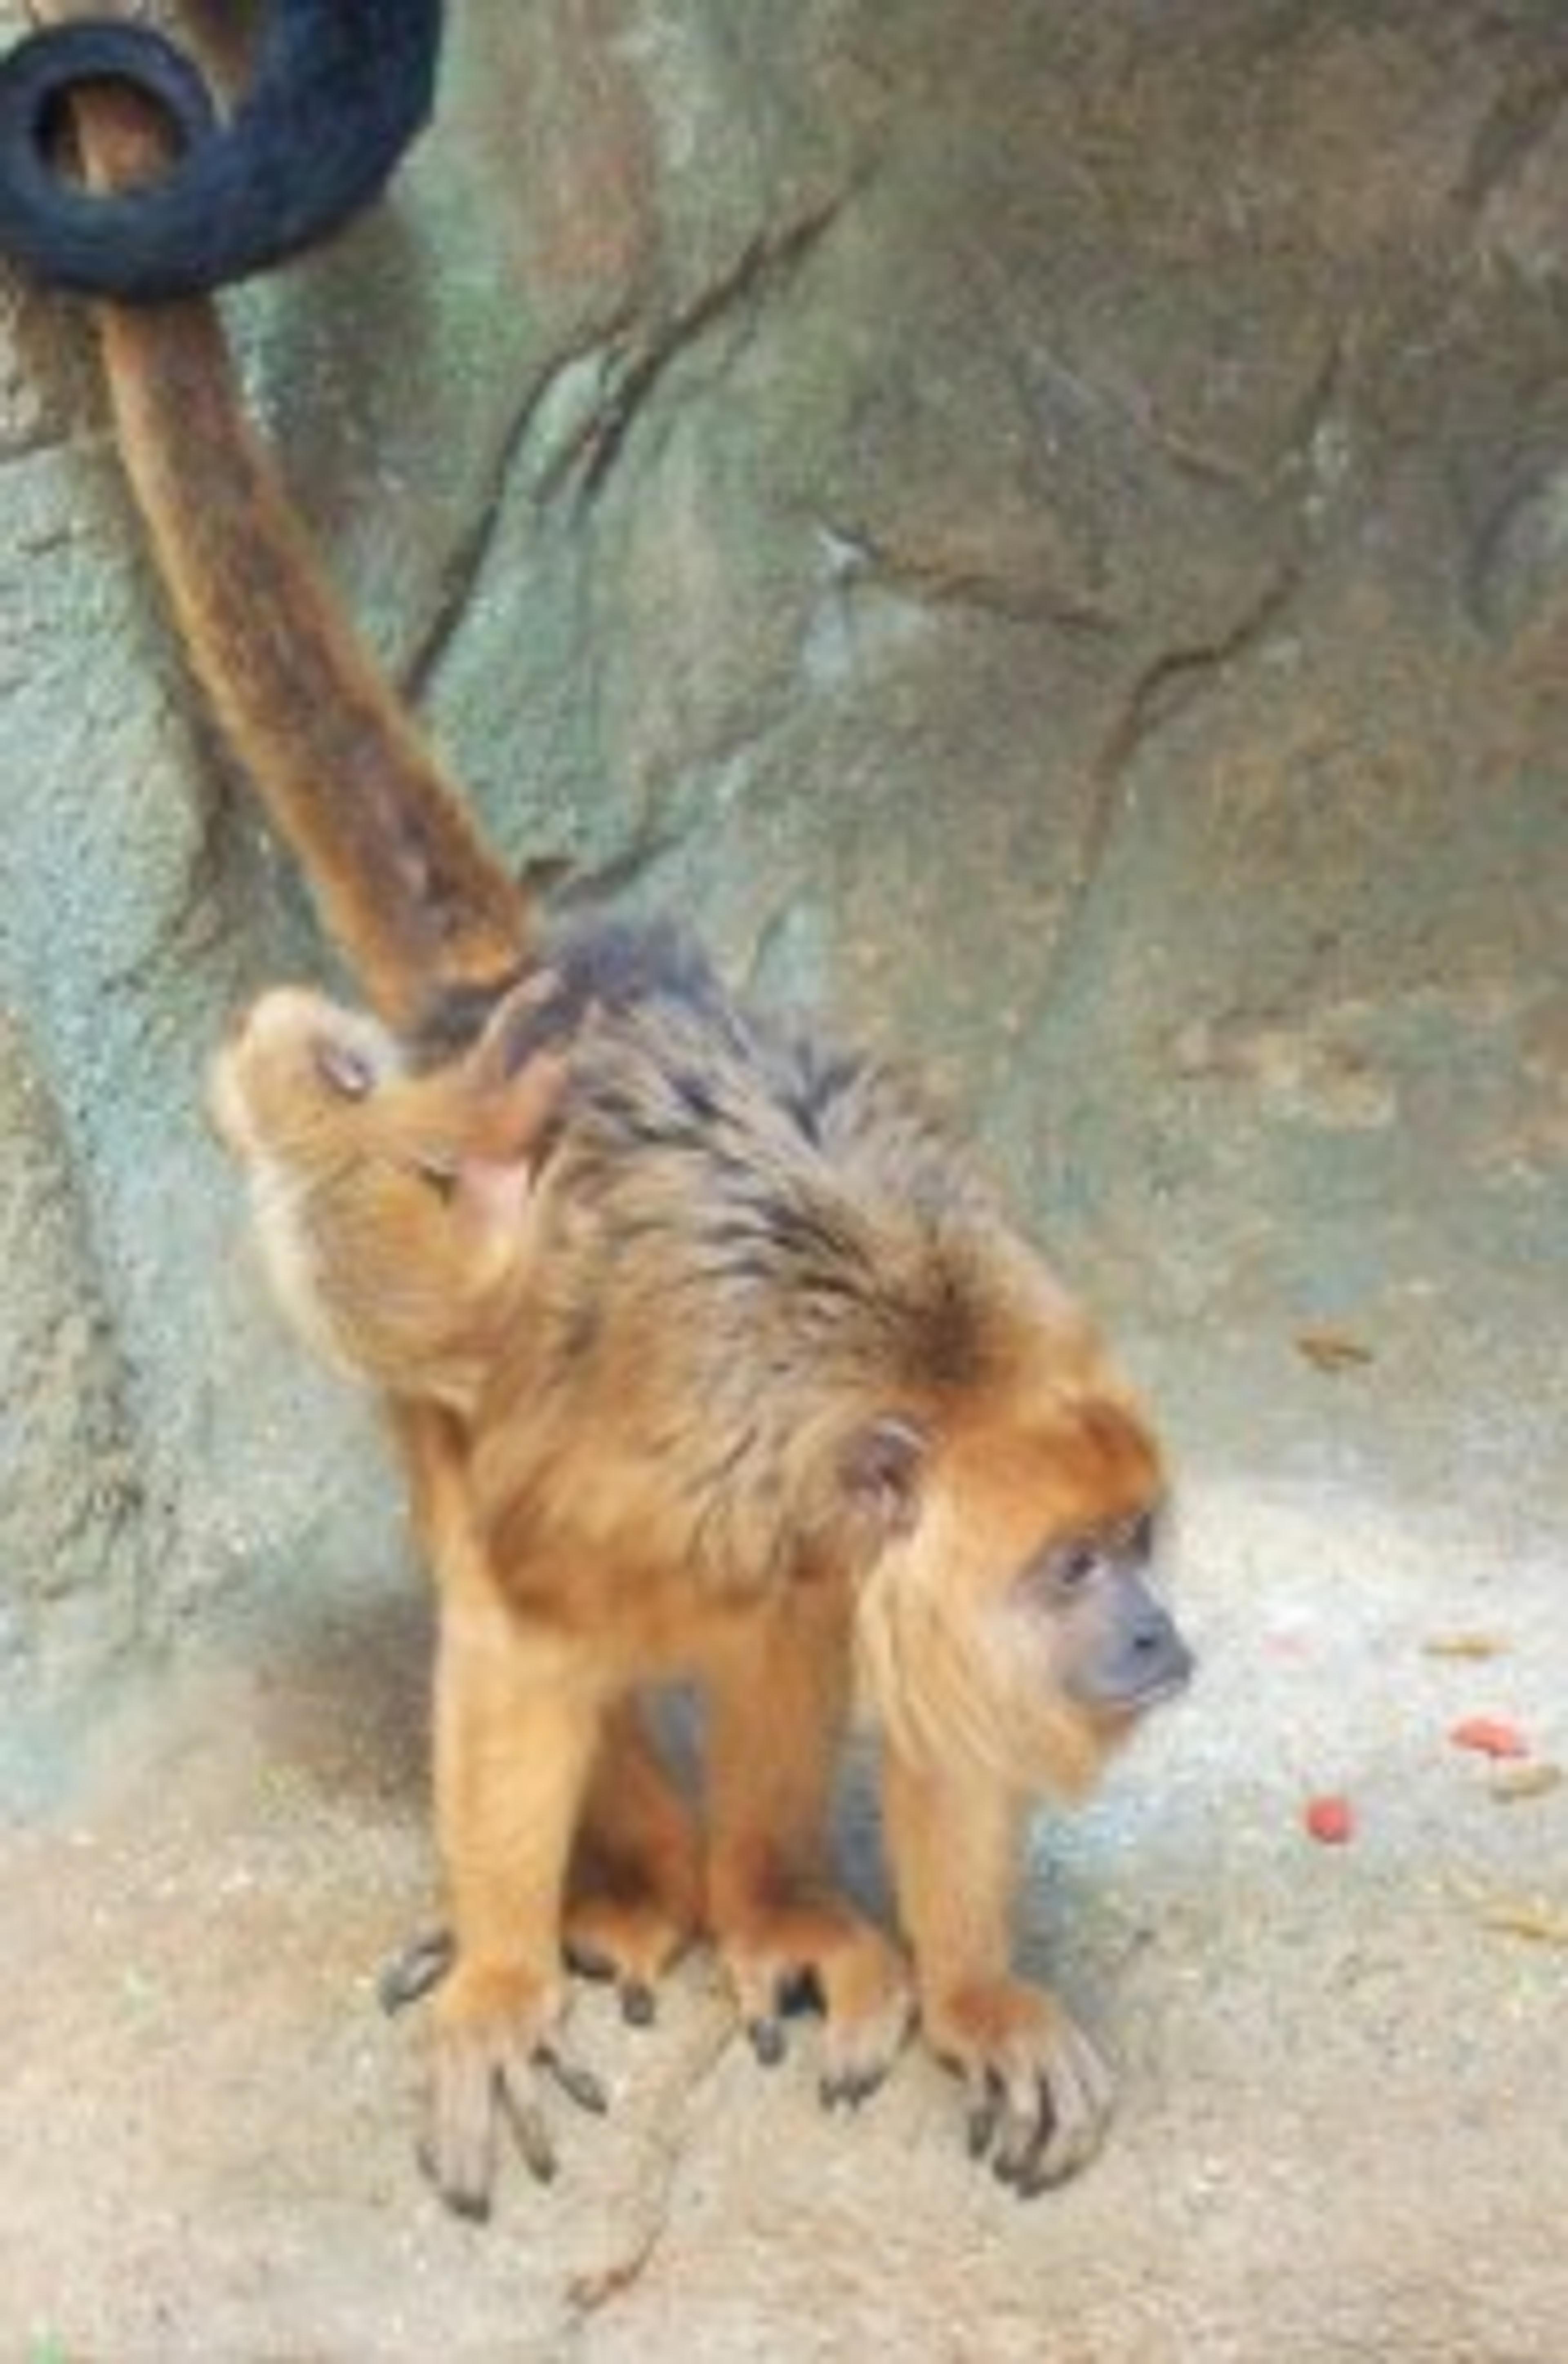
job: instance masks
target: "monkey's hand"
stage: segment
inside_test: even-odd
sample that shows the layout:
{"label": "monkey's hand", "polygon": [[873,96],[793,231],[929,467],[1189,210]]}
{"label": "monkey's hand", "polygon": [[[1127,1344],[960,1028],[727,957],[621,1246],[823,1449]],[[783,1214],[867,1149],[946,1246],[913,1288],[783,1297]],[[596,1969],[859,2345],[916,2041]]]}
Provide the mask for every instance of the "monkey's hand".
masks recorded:
{"label": "monkey's hand", "polygon": [[756,1902],[713,1930],[753,2050],[765,2066],[780,2062],[786,2048],[784,2015],[803,2003],[816,2003],[826,2017],[819,2090],[824,2107],[857,2106],[881,2085],[906,2038],[914,2015],[913,1984],[906,1957],[877,1928],[843,1900],[829,1891],[785,1902]]}
{"label": "monkey's hand", "polygon": [[507,2120],[528,2169],[542,2182],[555,2174],[555,2151],[540,2103],[540,2083],[548,2077],[581,2108],[603,2113],[607,2101],[600,2081],[568,2058],[559,2038],[567,1994],[563,1984],[509,1966],[458,1960],[437,1992],[429,2116],[421,2161],[449,2207],[461,2215],[483,2221],[489,2213],[495,2175],[497,2123]]}
{"label": "monkey's hand", "polygon": [[1088,2163],[1099,2147],[1110,2114],[1114,2082],[1099,2055],[1053,1996],[1040,1988],[1005,1979],[971,1983],[923,2004],[926,2036],[937,2056],[964,2077],[970,2092],[969,2146],[972,2157],[989,2159],[997,2177],[1029,2198],[1065,2180]]}

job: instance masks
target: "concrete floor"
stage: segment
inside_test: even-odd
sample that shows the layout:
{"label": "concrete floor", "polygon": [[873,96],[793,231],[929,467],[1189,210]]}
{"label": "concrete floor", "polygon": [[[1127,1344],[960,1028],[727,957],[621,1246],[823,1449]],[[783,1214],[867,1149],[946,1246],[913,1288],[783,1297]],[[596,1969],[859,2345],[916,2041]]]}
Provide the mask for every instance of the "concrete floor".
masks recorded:
{"label": "concrete floor", "polygon": [[[1087,1814],[1040,1832],[1029,1941],[1121,2064],[1122,2113],[1106,2153],[1079,2184],[1025,2207],[965,2159],[956,2088],[917,2055],[856,2120],[823,2117],[814,2099],[810,2027],[771,2075],[737,2041],[707,1967],[687,1965],[652,2032],[627,2031],[595,1991],[580,2002],[582,2048],[609,2077],[613,2114],[562,2124],[562,2173],[548,2191],[513,2172],[487,2230],[444,2218],[413,2171],[418,2030],[378,2015],[373,1977],[385,1952],[428,1912],[433,1877],[421,1802],[423,1617],[416,1588],[280,1610],[202,1647],[180,1678],[104,1736],[107,1776],[47,1819],[5,1835],[0,1973],[9,2002],[9,2069],[0,2093],[0,2354],[28,2358],[823,2358],[1279,2364],[1371,2358],[1557,2364],[1568,2351],[1568,1789],[1502,1801],[1490,1767],[1448,1737],[1467,1715],[1511,1718],[1540,1760],[1568,1759],[1561,1491],[1497,1482],[1508,1420],[1464,1500],[1452,1499],[1467,1436],[1501,1384],[1479,1361],[1403,1390],[1404,1469],[1385,1487],[1334,1477],[1334,1436],[1366,1431],[1381,1365],[1325,1373],[1299,1355],[1297,1443],[1316,1399],[1318,1476],[1247,1466],[1252,1399],[1218,1409],[1213,1374],[1189,1449],[1182,1588],[1203,1676]],[[1305,1835],[1303,1804],[1319,1790],[1351,1799],[1354,1841],[1329,1849]],[[1517,1383],[1539,1416],[1557,1346],[1546,1299],[1534,1346],[1520,1339]],[[851,1782],[845,1828],[864,1867],[863,1793]],[[1453,1635],[1486,1636],[1491,1657],[1434,1655]]]}

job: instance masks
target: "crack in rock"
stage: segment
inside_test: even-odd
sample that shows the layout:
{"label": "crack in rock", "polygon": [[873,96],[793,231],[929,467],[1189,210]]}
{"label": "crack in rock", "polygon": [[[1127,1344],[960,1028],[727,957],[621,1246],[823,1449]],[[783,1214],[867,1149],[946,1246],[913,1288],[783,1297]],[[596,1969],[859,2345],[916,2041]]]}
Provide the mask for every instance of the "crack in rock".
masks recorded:
{"label": "crack in rock", "polygon": [[550,497],[563,483],[573,480],[578,505],[588,507],[602,488],[636,420],[671,364],[732,309],[757,303],[771,287],[793,273],[840,216],[852,191],[845,188],[802,214],[777,232],[759,232],[740,250],[732,265],[642,340],[609,341],[607,357],[619,370],[606,370],[603,397],[562,451],[540,484],[541,497]]}
{"label": "crack in rock", "polygon": [[723,2010],[699,2048],[679,2102],[660,2128],[652,2143],[653,2161],[645,2189],[649,2212],[633,2242],[606,2266],[576,2274],[567,2285],[566,2299],[578,2325],[634,2287],[648,2269],[670,2228],[680,2175],[687,2152],[695,2107],[739,2035],[739,2023],[731,2011]]}
{"label": "crack in rock", "polygon": [[[1211,676],[1247,656],[1273,632],[1300,588],[1305,570],[1301,557],[1287,559],[1230,628],[1202,641],[1163,649],[1139,673],[1093,766],[1095,778],[1114,793],[1115,785],[1151,735],[1170,722],[1202,689]],[[1109,830],[1091,828],[1096,855]],[[1096,863],[1093,858],[1087,866],[1085,884]]]}

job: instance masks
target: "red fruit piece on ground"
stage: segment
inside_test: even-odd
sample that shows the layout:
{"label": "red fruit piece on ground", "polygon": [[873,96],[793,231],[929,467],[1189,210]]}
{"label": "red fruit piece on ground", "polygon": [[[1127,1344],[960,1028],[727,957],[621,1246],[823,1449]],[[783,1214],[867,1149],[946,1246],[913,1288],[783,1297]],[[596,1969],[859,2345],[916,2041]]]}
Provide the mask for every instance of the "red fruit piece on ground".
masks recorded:
{"label": "red fruit piece on ground", "polygon": [[1307,1831],[1315,1840],[1325,1845],[1344,1845],[1353,1836],[1354,1818],[1350,1801],[1341,1795],[1325,1795],[1312,1798],[1304,1811]]}
{"label": "red fruit piece on ground", "polygon": [[1529,1755],[1528,1745],[1517,1727],[1505,1720],[1477,1715],[1462,1721],[1452,1728],[1449,1736],[1453,1745],[1496,1758],[1519,1758]]}

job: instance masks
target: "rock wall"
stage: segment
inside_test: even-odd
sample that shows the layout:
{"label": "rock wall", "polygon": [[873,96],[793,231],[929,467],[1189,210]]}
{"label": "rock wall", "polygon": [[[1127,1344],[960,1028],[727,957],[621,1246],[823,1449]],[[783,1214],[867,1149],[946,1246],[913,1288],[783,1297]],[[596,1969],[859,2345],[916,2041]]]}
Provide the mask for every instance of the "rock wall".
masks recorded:
{"label": "rock wall", "polygon": [[[1538,1217],[1531,1253],[1561,1261],[1568,1005],[1562,955],[1568,624],[1568,49],[1551,0],[465,0],[454,9],[439,117],[382,211],[328,253],[229,302],[255,399],[351,599],[517,861],[551,864],[565,898],[618,897],[686,911],[762,993],[815,1003],[919,1054],[975,1117],[1044,1226],[1197,1430],[1208,1341],[1372,1301],[1418,1346],[1443,1246],[1442,1163]],[[235,1190],[199,1114],[201,1063],[229,1008],[257,980],[324,966],[299,896],[195,708],[119,487],[81,319],[0,279],[0,1090],[9,1149],[0,1205],[0,1688],[6,1701],[82,1703],[220,1592],[272,1596],[385,1569],[400,1532],[370,1417],[280,1336],[243,1254]],[[1486,1282],[1492,1319],[1538,1287],[1516,1248]],[[1260,1449],[1287,1450],[1288,1388],[1260,1406]],[[1309,1269],[1292,1253],[1290,1209],[1326,1209]]]}

